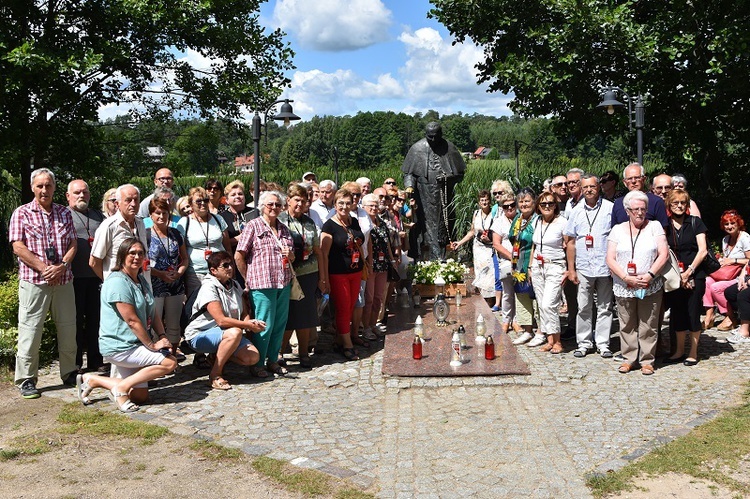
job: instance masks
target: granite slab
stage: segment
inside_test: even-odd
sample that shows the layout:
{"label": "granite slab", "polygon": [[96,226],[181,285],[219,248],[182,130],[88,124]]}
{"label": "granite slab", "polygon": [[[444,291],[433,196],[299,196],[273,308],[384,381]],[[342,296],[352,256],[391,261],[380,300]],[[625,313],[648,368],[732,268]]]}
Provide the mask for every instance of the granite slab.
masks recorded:
{"label": "granite slab", "polygon": [[[531,374],[527,364],[522,360],[508,335],[502,332],[500,323],[482,297],[478,296],[463,298],[461,307],[456,307],[454,298],[449,298],[450,312],[447,326],[437,326],[432,311],[433,300],[425,300],[420,308],[398,308],[388,321],[388,333],[385,342],[382,371],[386,375],[407,377],[430,376],[474,376],[527,375]],[[479,353],[475,345],[476,318],[481,314],[484,318],[488,335],[491,334],[495,343],[496,358],[492,360],[485,360],[483,348]],[[465,327],[467,348],[464,353],[464,363],[457,367],[451,367],[451,332],[461,324]],[[418,315],[423,317],[424,329],[423,358],[416,361],[412,356],[412,344],[414,339],[413,326]]]}

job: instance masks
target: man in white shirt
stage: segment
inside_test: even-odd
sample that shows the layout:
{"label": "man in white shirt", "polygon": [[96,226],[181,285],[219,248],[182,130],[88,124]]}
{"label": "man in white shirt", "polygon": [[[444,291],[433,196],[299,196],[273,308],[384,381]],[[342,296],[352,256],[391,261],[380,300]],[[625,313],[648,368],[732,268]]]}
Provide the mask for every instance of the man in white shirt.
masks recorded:
{"label": "man in white shirt", "polygon": [[[601,197],[599,179],[593,175],[584,175],[580,180],[584,201],[570,215],[564,234],[566,238],[566,253],[570,274],[570,281],[578,286],[577,296],[578,310],[576,321],[576,337],[578,348],[574,352],[574,357],[581,358],[594,351],[594,341],[602,358],[612,358],[609,343],[613,314],[611,305],[613,300],[613,282],[606,262],[607,238],[611,229],[611,215],[613,203]],[[594,328],[592,311],[596,301],[596,323]]]}
{"label": "man in white shirt", "polygon": [[318,199],[312,202],[309,212],[310,217],[312,218],[318,228],[321,229],[323,224],[329,219],[329,213],[333,208],[335,192],[337,191],[336,184],[331,180],[324,180],[319,183],[320,194]]}

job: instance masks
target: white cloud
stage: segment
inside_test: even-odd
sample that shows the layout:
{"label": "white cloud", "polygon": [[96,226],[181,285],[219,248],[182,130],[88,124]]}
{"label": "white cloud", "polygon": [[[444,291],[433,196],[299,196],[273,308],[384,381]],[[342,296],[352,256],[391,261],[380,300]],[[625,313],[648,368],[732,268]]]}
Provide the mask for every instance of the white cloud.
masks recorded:
{"label": "white cloud", "polygon": [[434,109],[445,113],[461,111],[494,114],[510,114],[506,103],[511,99],[501,94],[486,92],[487,84],[477,85],[477,70],[474,66],[483,59],[483,51],[474,44],[464,43],[452,45],[450,39],[443,39],[439,32],[429,27],[413,31],[404,31],[398,38],[405,45],[407,60],[400,73],[409,98],[409,109]]}
{"label": "white cloud", "polygon": [[338,70],[332,73],[326,73],[319,70],[296,71],[292,77],[291,89],[283,95],[295,100],[294,106],[295,114],[308,118],[314,115],[335,115],[354,114],[358,111],[371,109],[366,102],[375,100],[404,98],[404,90],[398,81],[389,74],[380,75],[375,82],[364,80],[351,70]]}
{"label": "white cloud", "polygon": [[392,14],[380,0],[278,0],[274,10],[274,21],[279,27],[288,32],[296,34],[302,46],[317,50],[334,52],[360,49],[388,39],[388,29],[392,23]]}

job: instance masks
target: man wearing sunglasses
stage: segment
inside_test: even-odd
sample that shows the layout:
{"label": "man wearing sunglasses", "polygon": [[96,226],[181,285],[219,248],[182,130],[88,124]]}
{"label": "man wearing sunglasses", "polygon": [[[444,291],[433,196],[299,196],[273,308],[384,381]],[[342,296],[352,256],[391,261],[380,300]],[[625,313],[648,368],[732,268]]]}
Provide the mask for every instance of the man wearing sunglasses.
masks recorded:
{"label": "man wearing sunglasses", "polygon": [[561,175],[553,176],[550,186],[550,191],[557,197],[560,210],[561,214],[564,214],[566,205],[569,195],[567,185],[567,180],[566,176]]}

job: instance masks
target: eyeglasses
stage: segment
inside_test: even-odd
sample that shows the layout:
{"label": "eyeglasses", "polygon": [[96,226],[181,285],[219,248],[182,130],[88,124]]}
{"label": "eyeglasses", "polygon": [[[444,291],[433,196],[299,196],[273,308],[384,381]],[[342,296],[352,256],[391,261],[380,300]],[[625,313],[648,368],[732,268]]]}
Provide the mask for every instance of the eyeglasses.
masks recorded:
{"label": "eyeglasses", "polygon": [[204,204],[209,203],[210,200],[207,198],[198,198],[193,200],[193,202],[196,204]]}
{"label": "eyeglasses", "polygon": [[108,199],[107,202],[111,202],[112,203],[116,202],[116,199],[114,198],[110,198],[112,199]]}
{"label": "eyeglasses", "polygon": [[496,196],[505,194],[505,191],[494,191],[492,192],[493,196]]}
{"label": "eyeglasses", "polygon": [[128,253],[128,255],[136,257],[143,257],[145,254],[145,252],[141,250],[129,250]]}
{"label": "eyeglasses", "polygon": [[570,180],[565,183],[569,186],[573,185],[577,185],[581,183],[580,179],[578,180]]}
{"label": "eyeglasses", "polygon": [[517,205],[515,202],[514,203],[503,205],[502,206],[503,210],[515,209]]}
{"label": "eyeglasses", "polygon": [[269,202],[271,203],[266,203],[265,206],[272,209],[277,208],[281,208],[284,206],[280,203],[274,202]]}
{"label": "eyeglasses", "polygon": [[384,182],[384,184],[391,185],[396,185],[396,182],[394,181],[388,180]]}
{"label": "eyeglasses", "polygon": [[672,186],[670,185],[666,185],[664,186],[658,186],[654,187],[654,190],[660,192],[667,192],[672,190]]}
{"label": "eyeglasses", "polygon": [[403,202],[406,200],[403,198],[395,198],[395,201],[399,202]]}
{"label": "eyeglasses", "polygon": [[638,213],[643,213],[647,212],[647,209],[645,208],[629,208],[627,209],[631,212]]}
{"label": "eyeglasses", "polygon": [[637,176],[635,176],[626,178],[625,177],[624,182],[629,183],[633,183],[639,181],[643,179],[643,176],[641,175]]}
{"label": "eyeglasses", "polygon": [[601,183],[614,182],[617,180],[613,178],[602,178],[601,181]]}
{"label": "eyeglasses", "polygon": [[229,262],[224,262],[219,265],[219,267],[224,269],[228,269],[232,268],[232,264]]}
{"label": "eyeglasses", "polygon": [[678,206],[682,205],[683,206],[687,206],[689,202],[685,201],[673,201],[669,204],[672,206]]}
{"label": "eyeglasses", "polygon": [[221,189],[217,186],[214,186],[206,188],[207,191],[220,191]]}
{"label": "eyeglasses", "polygon": [[565,186],[566,184],[566,182],[559,182],[551,184],[551,187],[558,187]]}
{"label": "eyeglasses", "polygon": [[156,180],[163,182],[169,181],[174,179],[173,178],[172,176],[167,176],[165,177],[158,177]]}
{"label": "eyeglasses", "polygon": [[539,205],[540,207],[545,208],[549,208],[554,207],[556,203],[554,202],[540,202]]}

